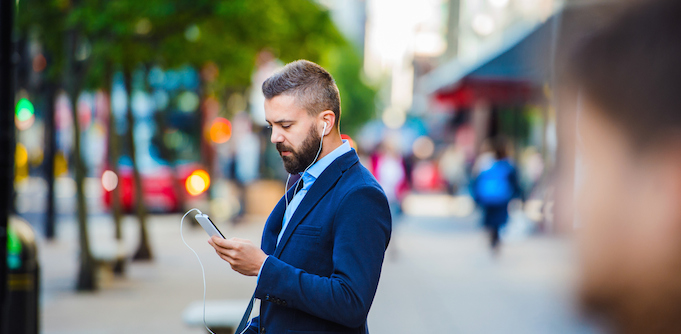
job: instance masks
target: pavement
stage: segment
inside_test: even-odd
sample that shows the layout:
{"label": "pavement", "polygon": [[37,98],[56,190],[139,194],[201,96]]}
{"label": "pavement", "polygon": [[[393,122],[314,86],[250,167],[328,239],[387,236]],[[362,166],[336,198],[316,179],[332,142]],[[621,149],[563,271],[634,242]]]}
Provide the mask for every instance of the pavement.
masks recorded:
{"label": "pavement", "polygon": [[[381,280],[368,320],[370,332],[374,334],[415,333],[599,333],[597,329],[577,316],[574,309],[574,252],[572,242],[566,238],[538,234],[511,238],[502,247],[500,254],[493,256],[487,245],[487,239],[478,224],[479,216],[474,213],[463,217],[446,217],[402,216],[394,222],[394,232],[384,265]],[[181,318],[185,309],[202,298],[201,269],[194,255],[180,240],[180,214],[152,215],[149,220],[149,233],[154,259],[149,262],[129,262],[124,277],[115,277],[110,271],[102,270],[98,273],[99,289],[94,292],[75,292],[78,263],[78,234],[74,215],[75,205],[72,194],[67,191],[58,196],[58,221],[55,240],[38,239],[42,275],[40,328],[43,334],[167,333],[174,334],[206,333],[204,328],[187,326]],[[255,278],[241,276],[215,255],[203,230],[185,221],[184,237],[199,255],[205,266],[208,301],[249,299],[255,286]],[[112,219],[101,206],[95,182],[91,182],[89,233],[93,252],[104,253],[115,245]],[[43,229],[41,184],[36,183],[17,195],[20,214],[34,225],[40,237]],[[259,242],[265,216],[250,216],[239,224],[215,221],[224,234]],[[124,247],[130,255],[136,249],[139,229],[135,216],[126,216],[123,221]]]}
{"label": "pavement", "polygon": [[[570,240],[543,236],[533,236],[526,239],[505,244],[498,257],[494,257],[487,248],[486,239],[477,226],[475,217],[461,218],[431,218],[403,217],[397,224],[384,266],[380,285],[368,320],[371,333],[595,333],[595,329],[575,316],[572,306],[573,259]],[[42,268],[41,327],[44,334],[165,333],[205,333],[205,329],[186,326],[182,320],[182,313],[188,305],[202,298],[201,270],[194,255],[182,244],[179,233],[180,215],[156,215],[149,220],[150,237],[155,259],[151,262],[130,263],[124,277],[115,277],[105,270],[99,274],[100,287],[95,293],[76,292],[74,288],[77,270],[77,231],[75,221],[63,218],[59,223],[55,241],[39,241]],[[208,300],[247,299],[255,286],[255,279],[239,275],[217,257],[206,243],[207,238],[204,230],[185,224],[185,238],[201,257],[206,271]],[[94,249],[105,248],[113,242],[113,225],[106,215],[91,217],[90,234]],[[238,226],[216,222],[224,234],[258,241],[265,217],[252,217]],[[126,248],[131,252],[135,249],[138,233],[136,219],[131,216],[124,219],[124,237]]]}

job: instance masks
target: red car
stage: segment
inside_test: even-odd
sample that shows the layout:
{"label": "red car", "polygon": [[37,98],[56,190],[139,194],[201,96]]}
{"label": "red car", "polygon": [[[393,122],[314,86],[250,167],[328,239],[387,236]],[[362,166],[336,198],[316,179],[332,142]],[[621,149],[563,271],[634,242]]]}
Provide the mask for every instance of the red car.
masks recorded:
{"label": "red car", "polygon": [[[158,165],[151,168],[144,168],[140,171],[145,205],[149,212],[177,212],[182,211],[181,202],[188,200],[193,200],[206,197],[205,191],[209,185],[208,173],[197,163],[177,165],[175,174],[173,168],[167,165]],[[135,208],[135,191],[132,164],[121,163],[117,175],[107,168],[102,174],[103,199],[106,207],[111,208],[113,190],[118,187],[120,195],[123,212],[133,212]]]}

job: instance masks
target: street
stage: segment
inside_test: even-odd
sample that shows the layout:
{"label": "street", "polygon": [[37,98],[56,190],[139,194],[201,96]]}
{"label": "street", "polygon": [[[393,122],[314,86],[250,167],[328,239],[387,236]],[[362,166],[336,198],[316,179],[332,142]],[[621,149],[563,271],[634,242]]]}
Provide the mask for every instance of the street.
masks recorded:
{"label": "street", "polygon": [[[577,318],[571,308],[572,252],[568,240],[543,236],[535,236],[505,244],[499,257],[493,257],[474,215],[467,218],[429,218],[403,217],[396,223],[375,301],[369,316],[369,328],[372,334],[406,333],[594,333],[594,329]],[[185,325],[181,317],[188,304],[202,299],[201,270],[194,255],[182,244],[179,233],[180,214],[152,216],[149,222],[151,243],[155,258],[153,262],[129,264],[125,277],[119,279],[104,269],[100,273],[100,289],[94,293],[77,293],[74,288],[77,269],[77,232],[75,220],[63,216],[57,228],[57,238],[51,242],[40,241],[40,258],[42,266],[41,327],[44,334],[116,333],[204,333],[205,329]],[[255,285],[255,279],[239,275],[215,255],[206,242],[206,232],[185,222],[185,238],[201,257],[206,271],[207,300],[248,299]],[[95,254],[104,252],[113,245],[113,227],[108,215],[97,215],[90,219],[92,247]],[[216,223],[225,234],[258,241],[265,217],[253,218],[234,227],[221,221]],[[126,249],[132,252],[136,246],[138,226],[133,215],[124,219],[124,233]]]}

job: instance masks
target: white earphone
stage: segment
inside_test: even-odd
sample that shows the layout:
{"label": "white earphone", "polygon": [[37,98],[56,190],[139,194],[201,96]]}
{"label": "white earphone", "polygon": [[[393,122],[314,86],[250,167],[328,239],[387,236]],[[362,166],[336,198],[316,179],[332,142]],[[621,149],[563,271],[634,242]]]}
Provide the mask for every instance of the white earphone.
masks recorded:
{"label": "white earphone", "polygon": [[[323,139],[327,127],[327,123],[325,121],[324,123],[323,130],[320,136],[320,143],[319,148],[316,155],[314,159],[311,163],[303,172],[303,174],[316,162],[319,155],[322,149],[323,143]],[[286,181],[285,190],[285,200],[286,208],[288,208],[288,186],[291,174],[289,174]],[[294,197],[296,192],[295,189],[302,178],[301,176],[296,182],[294,186]]]}

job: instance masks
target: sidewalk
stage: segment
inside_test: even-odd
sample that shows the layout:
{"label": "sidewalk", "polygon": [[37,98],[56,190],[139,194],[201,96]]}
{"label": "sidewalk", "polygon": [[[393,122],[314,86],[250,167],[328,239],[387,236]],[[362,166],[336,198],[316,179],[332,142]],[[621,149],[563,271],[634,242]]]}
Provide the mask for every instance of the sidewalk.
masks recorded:
{"label": "sidewalk", "polygon": [[[124,278],[104,277],[102,286],[95,293],[78,293],[74,290],[78,266],[77,259],[77,233],[75,221],[63,221],[58,225],[56,241],[50,243],[40,242],[40,258],[42,266],[41,327],[44,334],[147,333],[204,333],[206,329],[186,327],[182,321],[182,313],[189,303],[202,299],[201,269],[193,253],[182,243],[179,232],[181,214],[149,217],[149,235],[155,258],[151,263],[131,263]],[[220,259],[206,242],[207,234],[201,228],[192,228],[186,218],[184,229],[186,241],[196,250],[203,262],[206,271],[207,299],[249,299],[255,286],[255,279],[239,275]],[[113,240],[113,227],[108,216],[91,217],[90,228],[92,248]],[[226,235],[249,238],[259,244],[262,225],[256,222],[242,224],[235,228],[215,222]],[[135,250],[138,233],[138,226],[135,218],[130,216],[124,220],[124,237],[129,250]]]}
{"label": "sidewalk", "polygon": [[[420,333],[595,333],[594,329],[576,318],[572,309],[573,256],[569,240],[537,236],[503,245],[501,256],[494,259],[487,248],[486,238],[478,228],[474,217],[462,218],[423,218],[407,217],[396,224],[375,301],[369,316],[369,327],[372,334]],[[179,214],[150,217],[149,229],[155,260],[150,263],[134,263],[129,265],[125,278],[108,278],[96,293],[75,293],[74,287],[77,270],[77,235],[74,221],[61,222],[58,227],[58,237],[54,243],[40,242],[43,287],[42,302],[42,332],[46,334],[155,333],[197,334],[206,332],[201,328],[187,328],[182,321],[182,312],[192,302],[202,299],[201,270],[193,254],[182,244],[179,234]],[[185,239],[196,249],[206,268],[208,300],[249,298],[255,286],[255,278],[244,277],[232,271],[206,243],[205,231],[185,224]],[[233,227],[216,222],[225,235],[250,239],[259,243],[264,217]],[[93,247],[112,240],[113,228],[108,217],[99,215],[90,222]],[[136,245],[138,227],[134,217],[127,217],[124,223],[124,234],[128,249],[133,250]]]}
{"label": "sidewalk", "polygon": [[571,240],[539,235],[503,244],[500,255],[494,258],[489,250],[487,237],[478,226],[477,218],[473,216],[466,218],[425,218],[407,217],[396,227],[383,270],[374,306],[369,315],[369,326],[372,334],[409,333],[512,333],[526,334],[597,333],[593,327],[577,317],[573,308],[574,259]]}

